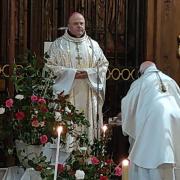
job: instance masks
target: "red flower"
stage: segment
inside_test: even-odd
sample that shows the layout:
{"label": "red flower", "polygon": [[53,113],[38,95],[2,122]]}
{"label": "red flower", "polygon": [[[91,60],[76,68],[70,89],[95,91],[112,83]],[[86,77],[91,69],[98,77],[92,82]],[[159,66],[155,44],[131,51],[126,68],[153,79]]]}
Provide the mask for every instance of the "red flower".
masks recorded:
{"label": "red flower", "polygon": [[113,162],[113,160],[111,159],[107,159],[105,162],[108,164],[112,164]]}
{"label": "red flower", "polygon": [[16,119],[18,120],[22,120],[26,117],[25,116],[24,112],[20,112],[22,111],[18,112],[15,114]]}
{"label": "red flower", "polygon": [[58,164],[58,172],[62,173],[64,170],[64,165],[62,164]]}
{"label": "red flower", "polygon": [[115,175],[117,176],[121,176],[122,174],[122,169],[118,166],[116,166],[115,171]]}
{"label": "red flower", "polygon": [[7,108],[11,108],[12,107],[14,102],[13,99],[9,99],[5,101],[5,105]]}
{"label": "red flower", "polygon": [[46,113],[44,112],[48,112],[48,108],[44,106],[40,107],[41,112]]}
{"label": "red flower", "polygon": [[40,135],[40,140],[41,144],[45,144],[48,140],[48,139],[47,135],[42,135],[41,137]]}
{"label": "red flower", "polygon": [[33,102],[37,102],[38,98],[37,96],[33,95],[31,97],[31,101]]}
{"label": "red flower", "polygon": [[100,178],[100,180],[108,180],[108,177],[106,176],[101,175]]}
{"label": "red flower", "polygon": [[99,164],[100,161],[95,157],[92,157],[91,160],[92,164],[96,165]]}
{"label": "red flower", "polygon": [[38,103],[42,104],[46,104],[46,100],[43,98],[39,98]]}

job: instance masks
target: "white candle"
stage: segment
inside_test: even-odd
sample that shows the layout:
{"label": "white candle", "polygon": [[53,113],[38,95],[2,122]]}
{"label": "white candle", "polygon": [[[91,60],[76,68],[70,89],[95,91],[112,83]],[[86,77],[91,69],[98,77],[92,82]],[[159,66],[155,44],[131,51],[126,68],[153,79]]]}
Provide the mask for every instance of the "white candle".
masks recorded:
{"label": "white candle", "polygon": [[129,160],[125,159],[122,161],[122,180],[128,180],[128,176],[129,164]]}
{"label": "white candle", "polygon": [[107,129],[107,125],[105,125],[102,127],[103,132],[103,136],[105,139],[105,134]]}
{"label": "white candle", "polygon": [[60,141],[60,137],[63,129],[62,126],[60,126],[57,128],[58,136],[57,144],[56,155],[55,166],[54,179],[55,180],[57,179],[57,175],[58,163],[59,155]]}

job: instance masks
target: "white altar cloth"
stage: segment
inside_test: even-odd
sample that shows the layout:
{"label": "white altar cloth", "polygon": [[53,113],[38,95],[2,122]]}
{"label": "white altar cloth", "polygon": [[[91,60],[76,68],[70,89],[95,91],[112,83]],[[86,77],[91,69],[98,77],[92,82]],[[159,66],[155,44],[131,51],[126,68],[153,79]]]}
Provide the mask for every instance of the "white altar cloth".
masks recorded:
{"label": "white altar cloth", "polygon": [[0,168],[0,180],[42,180],[42,179],[39,172],[36,171],[32,168],[27,168],[25,171],[22,167],[14,166],[13,167],[5,168]]}

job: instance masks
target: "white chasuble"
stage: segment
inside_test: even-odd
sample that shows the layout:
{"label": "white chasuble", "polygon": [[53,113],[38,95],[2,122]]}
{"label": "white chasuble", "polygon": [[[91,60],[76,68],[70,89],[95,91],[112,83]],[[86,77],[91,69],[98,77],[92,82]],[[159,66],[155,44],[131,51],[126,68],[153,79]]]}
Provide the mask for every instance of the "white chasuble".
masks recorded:
{"label": "white chasuble", "polygon": [[[145,172],[153,172],[158,169],[164,165],[168,164],[172,167],[174,167],[170,169],[173,171],[176,169],[180,168],[180,147],[179,143],[180,131],[180,90],[178,86],[175,81],[166,75],[161,72],[155,67],[149,67],[139,79],[133,82],[126,96],[122,100],[121,104],[122,118],[122,127],[124,134],[128,135],[132,142],[129,156],[132,166],[137,167],[130,173]],[[167,92],[162,92],[161,87],[161,82],[157,76],[157,72],[158,72],[166,88]],[[134,178],[133,178],[134,174],[130,180],[138,180]],[[139,180],[146,180],[142,178],[138,178]],[[169,180],[174,180],[174,178],[170,178]],[[157,178],[157,180],[162,180],[158,178]],[[146,178],[148,180],[151,178]]]}
{"label": "white chasuble", "polygon": [[[96,136],[102,126],[103,122],[102,112],[102,108],[104,101],[105,96],[106,76],[107,69],[109,64],[97,42],[93,40],[85,34],[82,38],[77,38],[71,37],[66,31],[63,36],[59,38],[52,43],[48,52],[47,52],[50,57],[46,64],[46,68],[50,68],[54,73],[57,77],[55,81],[54,87],[54,92],[57,94],[63,91],[65,92],[63,93],[71,95],[69,101],[79,110],[84,112],[86,117],[90,124],[90,126],[88,129],[88,138],[91,143]],[[75,79],[75,75],[77,71],[86,71],[89,77],[85,79]],[[97,125],[97,104],[99,107],[99,120]],[[97,91],[97,87],[99,87],[99,91]],[[98,105],[97,102],[97,97],[98,99]]]}

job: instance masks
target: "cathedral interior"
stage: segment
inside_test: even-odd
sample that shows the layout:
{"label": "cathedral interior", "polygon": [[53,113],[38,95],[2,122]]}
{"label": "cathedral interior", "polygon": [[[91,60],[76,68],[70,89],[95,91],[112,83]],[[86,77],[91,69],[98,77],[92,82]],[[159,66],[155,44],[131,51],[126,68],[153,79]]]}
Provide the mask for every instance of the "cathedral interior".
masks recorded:
{"label": "cathedral interior", "polygon": [[[13,64],[23,65],[27,63],[27,51],[35,53],[40,62],[44,55],[44,43],[53,41],[64,34],[67,24],[68,17],[74,12],[80,12],[85,17],[86,23],[86,33],[98,42],[109,62],[109,65],[106,77],[106,95],[103,107],[103,119],[105,123],[116,118],[121,111],[121,99],[124,97],[133,81],[138,78],[138,69],[140,64],[144,61],[149,60],[155,62],[159,69],[160,69],[173,78],[180,86],[180,25],[179,21],[180,17],[180,4],[179,0],[164,0],[160,1],[152,0],[38,0],[0,0],[0,22],[1,26],[0,31],[0,104],[2,104],[3,100],[7,95],[12,96],[14,93],[14,85],[9,78],[12,73],[12,68]],[[112,127],[111,138],[108,151],[112,153],[115,161],[127,157],[129,145],[127,137],[123,136],[121,126],[117,125]],[[7,167],[16,165],[16,159],[11,155],[7,155],[8,144],[12,144],[12,137],[6,136],[6,117],[0,116],[0,167]]]}

